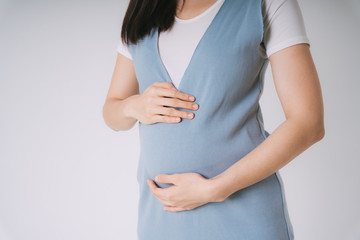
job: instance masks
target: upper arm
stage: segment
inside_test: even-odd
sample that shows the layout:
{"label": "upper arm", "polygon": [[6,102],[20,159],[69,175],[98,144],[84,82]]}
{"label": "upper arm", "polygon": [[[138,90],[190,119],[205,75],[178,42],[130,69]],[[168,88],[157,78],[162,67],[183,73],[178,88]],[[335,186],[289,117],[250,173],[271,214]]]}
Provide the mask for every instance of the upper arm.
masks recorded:
{"label": "upper arm", "polygon": [[304,21],[300,7],[297,0],[263,0],[262,5],[264,28],[263,45],[261,45],[261,49],[262,53],[269,57],[274,53],[280,50],[293,45],[301,43],[306,43],[310,45],[310,42],[307,36]]}
{"label": "upper arm", "polygon": [[124,99],[130,96],[135,94],[139,94],[139,88],[138,81],[136,77],[133,61],[127,57],[119,53],[118,52],[117,58],[112,77],[109,90],[107,95],[107,99]]}
{"label": "upper arm", "polygon": [[297,44],[281,50],[273,54],[269,58],[275,87],[285,114],[287,119],[292,118],[303,120],[308,124],[312,124],[315,126],[323,126],[323,102],[320,84],[316,69],[310,51],[309,45],[305,44]]}
{"label": "upper arm", "polygon": [[286,119],[295,118],[316,127],[323,125],[323,105],[320,84],[316,69],[310,51],[310,42],[307,36],[303,18],[300,7],[297,0],[284,0],[280,1],[274,0],[263,0],[264,24],[264,46],[270,62],[273,77],[276,90],[286,117]]}

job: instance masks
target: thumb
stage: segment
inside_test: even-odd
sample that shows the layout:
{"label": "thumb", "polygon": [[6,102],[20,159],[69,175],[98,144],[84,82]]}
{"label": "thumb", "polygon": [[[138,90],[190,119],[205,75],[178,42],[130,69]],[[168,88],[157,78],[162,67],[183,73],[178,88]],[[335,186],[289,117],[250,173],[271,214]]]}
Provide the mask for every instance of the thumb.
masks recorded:
{"label": "thumb", "polygon": [[174,175],[164,174],[160,174],[155,177],[155,181],[162,183],[172,183],[174,184],[175,182]]}

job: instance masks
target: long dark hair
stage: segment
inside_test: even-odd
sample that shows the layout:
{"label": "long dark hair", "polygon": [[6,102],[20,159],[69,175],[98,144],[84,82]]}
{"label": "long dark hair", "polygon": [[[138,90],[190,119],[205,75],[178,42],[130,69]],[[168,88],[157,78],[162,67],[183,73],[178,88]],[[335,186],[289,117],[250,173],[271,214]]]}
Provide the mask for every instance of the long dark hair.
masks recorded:
{"label": "long dark hair", "polygon": [[[177,3],[180,0],[130,0],[127,10],[124,17],[121,32],[121,38],[123,42],[128,45],[131,44],[135,44],[141,39],[151,32],[154,27],[159,27],[159,32],[168,30],[172,28],[175,18]],[[181,7],[183,7],[185,0],[183,0],[183,3]]]}

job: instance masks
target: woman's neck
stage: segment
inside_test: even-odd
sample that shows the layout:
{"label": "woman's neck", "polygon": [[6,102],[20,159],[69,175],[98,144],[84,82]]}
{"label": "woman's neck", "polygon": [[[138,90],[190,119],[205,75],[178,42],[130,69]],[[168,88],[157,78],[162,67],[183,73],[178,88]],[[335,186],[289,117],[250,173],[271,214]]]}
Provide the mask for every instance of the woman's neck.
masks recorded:
{"label": "woman's neck", "polygon": [[185,0],[184,6],[182,8],[183,2],[183,0],[179,0],[178,3],[177,7],[176,16],[177,17],[184,20],[193,18],[199,15],[204,12],[219,0]]}

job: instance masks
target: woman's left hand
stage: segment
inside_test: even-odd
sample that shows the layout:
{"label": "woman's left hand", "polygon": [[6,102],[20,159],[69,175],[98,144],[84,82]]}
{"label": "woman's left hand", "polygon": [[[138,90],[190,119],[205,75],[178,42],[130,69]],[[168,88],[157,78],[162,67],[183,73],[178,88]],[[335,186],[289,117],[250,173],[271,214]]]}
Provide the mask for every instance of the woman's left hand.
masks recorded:
{"label": "woman's left hand", "polygon": [[161,174],[157,175],[155,180],[160,183],[175,184],[169,187],[165,188],[157,187],[153,180],[147,178],[147,182],[151,190],[153,195],[157,198],[166,206],[162,209],[175,212],[193,209],[209,202],[214,201],[213,199],[210,180],[204,177],[200,174],[190,172],[192,173]]}

